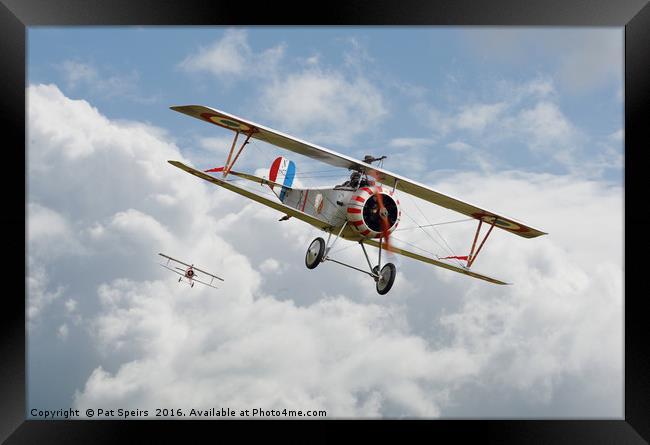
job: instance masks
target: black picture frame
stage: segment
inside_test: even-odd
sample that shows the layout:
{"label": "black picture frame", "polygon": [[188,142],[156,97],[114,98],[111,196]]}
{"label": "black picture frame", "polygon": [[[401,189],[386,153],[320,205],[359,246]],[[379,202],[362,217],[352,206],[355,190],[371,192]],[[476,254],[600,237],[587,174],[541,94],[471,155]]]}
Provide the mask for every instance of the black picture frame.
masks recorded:
{"label": "black picture frame", "polygon": [[[415,440],[414,430],[433,440],[445,437],[458,441],[472,440],[505,443],[647,443],[650,437],[650,363],[645,333],[644,291],[642,285],[645,269],[642,258],[648,250],[648,209],[643,196],[647,176],[643,155],[648,149],[648,118],[650,114],[650,6],[647,0],[494,0],[382,1],[368,2],[339,0],[298,7],[296,3],[214,1],[114,0],[1,0],[0,9],[0,84],[5,168],[0,178],[5,196],[0,222],[3,236],[4,277],[1,330],[0,401],[0,438],[8,443],[131,442],[136,435],[148,442],[183,440],[207,432],[214,441],[228,437],[241,440],[255,436],[272,441],[333,441],[353,437],[368,440],[374,437],[386,440]],[[503,420],[309,421],[255,422],[236,420],[214,422],[188,421],[46,421],[26,420],[25,330],[25,301],[17,288],[20,259],[26,267],[26,256],[15,233],[26,233],[26,180],[20,181],[20,173],[26,171],[25,130],[26,26],[126,25],[300,25],[375,25],[616,26],[625,27],[625,211],[625,295],[625,412],[622,420]],[[343,434],[335,430],[342,426],[349,431]]]}

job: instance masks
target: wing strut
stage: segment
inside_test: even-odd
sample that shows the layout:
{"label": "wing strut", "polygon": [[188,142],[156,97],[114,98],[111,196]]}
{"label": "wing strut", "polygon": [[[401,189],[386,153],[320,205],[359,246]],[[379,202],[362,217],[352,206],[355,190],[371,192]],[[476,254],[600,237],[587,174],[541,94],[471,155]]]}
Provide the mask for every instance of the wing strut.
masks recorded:
{"label": "wing strut", "polygon": [[254,132],[252,129],[247,133],[247,136],[245,140],[239,148],[234,158],[231,163],[231,158],[235,148],[238,137],[240,132],[236,131],[230,151],[225,165],[223,169],[223,178],[226,178],[230,171],[232,167],[235,163],[242,152],[246,144],[248,144],[250,139]]}
{"label": "wing strut", "polygon": [[467,258],[467,267],[470,268],[490,234],[496,223],[497,219],[495,218],[490,227],[488,231],[477,249],[476,253],[474,253],[474,249],[476,245],[476,242],[478,238],[483,220],[479,219],[479,223],[477,229],[471,249],[470,253]]}

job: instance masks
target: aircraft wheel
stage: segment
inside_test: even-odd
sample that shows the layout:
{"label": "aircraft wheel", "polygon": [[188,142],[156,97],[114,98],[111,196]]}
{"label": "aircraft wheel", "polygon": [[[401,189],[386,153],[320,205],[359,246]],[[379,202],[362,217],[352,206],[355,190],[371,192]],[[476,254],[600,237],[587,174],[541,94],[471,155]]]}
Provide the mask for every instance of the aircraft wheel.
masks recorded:
{"label": "aircraft wheel", "polygon": [[308,269],[314,269],[321,262],[324,255],[325,249],[325,242],[323,238],[319,237],[314,239],[307,250],[305,258],[305,264]]}
{"label": "aircraft wheel", "polygon": [[391,288],[394,282],[396,275],[396,267],[391,263],[386,263],[382,268],[379,274],[380,276],[376,284],[376,289],[379,294],[382,295],[386,294]]}

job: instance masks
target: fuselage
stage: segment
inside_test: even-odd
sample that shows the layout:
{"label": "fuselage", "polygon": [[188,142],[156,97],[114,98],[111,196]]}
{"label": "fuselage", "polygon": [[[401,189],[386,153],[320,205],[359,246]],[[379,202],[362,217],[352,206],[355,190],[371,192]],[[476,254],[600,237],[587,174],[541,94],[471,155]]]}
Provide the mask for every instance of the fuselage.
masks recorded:
{"label": "fuselage", "polygon": [[[282,202],[303,212],[329,222],[333,225],[331,231],[337,234],[345,224],[345,227],[341,233],[341,237],[350,240],[359,240],[365,238],[380,238],[383,233],[382,219],[388,222],[387,232],[391,232],[398,226],[401,215],[399,201],[392,190],[373,185],[356,188],[344,186],[286,190]],[[383,216],[379,211],[383,208]]]}

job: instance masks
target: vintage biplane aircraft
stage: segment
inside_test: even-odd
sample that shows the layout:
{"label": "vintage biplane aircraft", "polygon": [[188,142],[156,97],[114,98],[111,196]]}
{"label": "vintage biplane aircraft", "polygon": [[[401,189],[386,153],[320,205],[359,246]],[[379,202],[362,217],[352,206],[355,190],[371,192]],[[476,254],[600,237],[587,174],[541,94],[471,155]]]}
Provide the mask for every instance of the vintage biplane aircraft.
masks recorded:
{"label": "vintage biplane aircraft", "polygon": [[[305,260],[307,268],[312,269],[326,261],[335,262],[367,274],[375,280],[378,294],[387,294],[394,282],[397,271],[393,263],[381,264],[382,250],[386,250],[469,276],[497,284],[508,284],[497,279],[470,270],[494,226],[525,238],[534,238],[545,233],[513,219],[457,199],[382,168],[384,156],[377,158],[368,155],[361,161],[213,108],[197,105],[171,106],[171,109],[201,120],[234,131],[234,137],[224,166],[200,171],[173,159],[169,163],[193,175],[277,210],[285,214],[280,221],[294,217],[328,233],[327,241],[320,237],[312,241],[307,250]],[[400,222],[402,212],[397,194],[397,190],[465,215],[478,221],[478,226],[468,255],[436,258],[396,247],[390,243],[390,236]],[[277,158],[272,165],[267,178],[231,170],[251,138],[259,140],[331,165],[352,171],[349,181],[333,187],[292,188],[296,169],[294,163],[282,157]],[[330,252],[339,238],[358,242],[370,267],[367,271],[332,258]],[[237,185],[227,179],[229,174],[269,186],[278,199],[265,197]],[[379,251],[377,264],[373,266],[366,250],[365,245],[377,247]],[[490,227],[477,248],[477,242],[483,224]],[[238,148],[236,143],[240,137],[245,138]],[[207,173],[221,173],[220,178]],[[458,260],[453,264],[444,259]],[[379,161],[378,167],[372,164]]]}
{"label": "vintage biplane aircraft", "polygon": [[[159,255],[167,259],[166,264],[159,264],[162,266],[181,276],[177,282],[181,282],[185,278],[192,288],[195,282],[197,282],[216,289],[219,289],[211,283],[216,279],[221,281],[225,281],[222,278],[197,268],[193,264],[191,265],[175,259],[160,252]],[[210,282],[208,283],[199,279],[197,273],[197,271],[210,277]],[[170,267],[171,262],[177,263],[186,267],[177,267],[179,266]]]}

